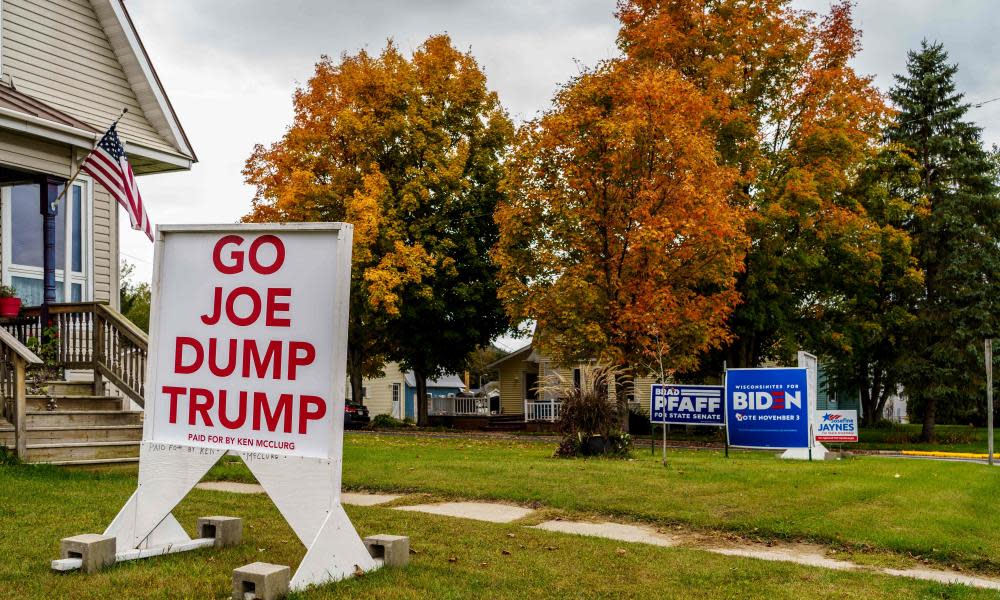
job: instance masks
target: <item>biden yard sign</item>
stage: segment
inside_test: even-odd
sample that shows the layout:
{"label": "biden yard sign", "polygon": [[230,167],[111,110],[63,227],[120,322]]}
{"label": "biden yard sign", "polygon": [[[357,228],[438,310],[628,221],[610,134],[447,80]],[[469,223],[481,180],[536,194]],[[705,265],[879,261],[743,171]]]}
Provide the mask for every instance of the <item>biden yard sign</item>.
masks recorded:
{"label": "biden yard sign", "polygon": [[724,390],[722,386],[689,385],[669,384],[653,384],[651,390],[650,421],[654,423],[689,425],[706,425],[721,426],[725,425],[725,420],[723,396]]}
{"label": "biden yard sign", "polygon": [[726,412],[728,441],[730,445],[751,448],[770,448],[781,449],[809,447],[809,408],[807,370],[803,368],[759,368],[755,369],[731,369],[726,372],[726,385],[727,405]]}

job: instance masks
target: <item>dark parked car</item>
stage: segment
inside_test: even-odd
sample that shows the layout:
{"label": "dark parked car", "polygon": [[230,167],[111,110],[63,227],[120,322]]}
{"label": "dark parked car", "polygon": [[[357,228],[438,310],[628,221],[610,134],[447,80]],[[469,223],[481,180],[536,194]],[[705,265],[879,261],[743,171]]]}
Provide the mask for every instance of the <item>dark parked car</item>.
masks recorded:
{"label": "dark parked car", "polygon": [[345,401],[344,429],[359,429],[369,424],[370,420],[368,408],[359,403],[354,403],[350,401]]}

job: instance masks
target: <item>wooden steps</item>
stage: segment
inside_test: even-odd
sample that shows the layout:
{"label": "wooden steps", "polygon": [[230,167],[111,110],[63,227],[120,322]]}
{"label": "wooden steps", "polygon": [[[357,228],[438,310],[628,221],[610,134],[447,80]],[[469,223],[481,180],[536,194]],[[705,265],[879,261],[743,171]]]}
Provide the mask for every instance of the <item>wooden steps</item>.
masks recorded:
{"label": "wooden steps", "polygon": [[26,426],[29,431],[38,427],[100,426],[121,425],[141,425],[143,413],[138,411],[106,410],[59,410],[47,411],[29,410],[25,413],[27,417]]}
{"label": "wooden steps", "polygon": [[123,403],[122,399],[116,396],[74,395],[28,395],[26,399],[26,411],[69,410],[73,411],[90,410],[97,410],[112,411],[121,409]]}
{"label": "wooden steps", "polygon": [[0,418],[0,445],[9,447],[13,447],[15,443],[15,439],[14,426],[1,416]]}
{"label": "wooden steps", "polygon": [[124,459],[137,459],[139,450],[139,440],[126,440],[124,441],[85,442],[63,442],[34,444],[30,443],[26,446],[28,462],[38,463],[39,462],[52,463],[72,461],[102,461]]}
{"label": "wooden steps", "polygon": [[[143,411],[123,410],[124,400],[117,396],[93,394],[93,383],[85,381],[51,381],[43,383],[47,393],[28,395],[26,399],[25,428],[26,462],[65,465],[91,465],[137,462],[142,435]],[[10,423],[0,420],[0,443],[10,447],[15,446],[14,428]]]}

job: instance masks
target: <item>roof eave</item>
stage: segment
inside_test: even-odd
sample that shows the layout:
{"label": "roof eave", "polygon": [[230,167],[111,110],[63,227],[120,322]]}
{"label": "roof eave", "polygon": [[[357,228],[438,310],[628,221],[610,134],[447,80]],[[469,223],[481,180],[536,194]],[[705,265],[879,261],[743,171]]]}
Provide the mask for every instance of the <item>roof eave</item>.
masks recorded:
{"label": "roof eave", "polygon": [[122,0],[91,0],[114,51],[122,65],[131,86],[146,117],[162,136],[168,140],[190,164],[198,161],[197,157],[156,72]]}
{"label": "roof eave", "polygon": [[[47,141],[64,144],[90,151],[101,136],[96,133],[0,107],[0,128],[43,139]],[[127,143],[127,151],[137,174],[156,173],[190,169],[193,163],[191,158],[178,154],[165,152],[134,143]],[[138,169],[136,163],[142,162],[143,166]]]}
{"label": "roof eave", "polygon": [[491,370],[503,363],[514,358],[523,353],[530,351],[532,348],[532,344],[530,343],[522,347],[491,363],[486,366],[486,370]]}

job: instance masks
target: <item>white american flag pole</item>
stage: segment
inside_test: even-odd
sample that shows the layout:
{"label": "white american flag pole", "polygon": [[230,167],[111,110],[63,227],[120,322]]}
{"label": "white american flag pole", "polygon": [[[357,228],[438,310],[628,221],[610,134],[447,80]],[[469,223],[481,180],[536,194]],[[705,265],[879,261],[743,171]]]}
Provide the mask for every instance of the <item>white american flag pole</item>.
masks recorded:
{"label": "white american flag pole", "polygon": [[[70,178],[64,185],[63,189],[54,201],[51,206],[53,209],[57,208],[62,199],[64,198],[67,192],[78,177],[82,170],[87,157],[85,156],[83,160],[81,160],[75,171]],[[115,126],[128,111],[128,107],[123,107],[120,114],[113,122],[111,126]],[[93,152],[96,148],[101,138],[97,137],[94,142],[90,151]]]}

